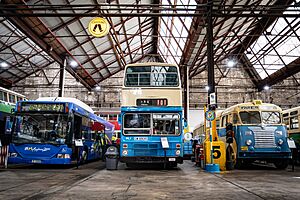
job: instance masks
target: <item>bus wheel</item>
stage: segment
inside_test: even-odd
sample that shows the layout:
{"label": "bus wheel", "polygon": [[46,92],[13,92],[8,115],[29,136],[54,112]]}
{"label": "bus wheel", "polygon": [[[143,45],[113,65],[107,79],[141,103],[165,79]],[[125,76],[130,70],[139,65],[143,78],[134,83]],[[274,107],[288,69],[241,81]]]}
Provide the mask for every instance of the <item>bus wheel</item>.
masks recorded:
{"label": "bus wheel", "polygon": [[232,170],[234,169],[235,161],[235,157],[233,151],[231,147],[228,147],[226,151],[226,169],[228,170]]}
{"label": "bus wheel", "polygon": [[275,167],[278,169],[286,169],[288,166],[288,160],[286,159],[281,159],[283,160],[278,160],[274,162]]}

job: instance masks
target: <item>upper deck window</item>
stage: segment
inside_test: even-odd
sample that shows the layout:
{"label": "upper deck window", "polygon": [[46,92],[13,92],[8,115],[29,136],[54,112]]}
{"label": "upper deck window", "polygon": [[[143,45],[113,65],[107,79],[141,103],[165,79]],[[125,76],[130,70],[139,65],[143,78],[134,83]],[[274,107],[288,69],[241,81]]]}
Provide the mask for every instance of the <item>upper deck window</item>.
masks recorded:
{"label": "upper deck window", "polygon": [[132,66],[127,68],[126,73],[125,86],[141,86],[162,87],[171,87],[178,86],[179,84],[178,72],[176,67],[174,66]]}

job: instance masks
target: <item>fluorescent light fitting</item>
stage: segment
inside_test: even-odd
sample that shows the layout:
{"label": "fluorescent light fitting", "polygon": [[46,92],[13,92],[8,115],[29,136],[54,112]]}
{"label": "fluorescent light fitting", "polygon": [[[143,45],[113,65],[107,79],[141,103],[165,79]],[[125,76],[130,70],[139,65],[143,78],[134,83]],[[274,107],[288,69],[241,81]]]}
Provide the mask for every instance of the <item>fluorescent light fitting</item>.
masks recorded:
{"label": "fluorescent light fitting", "polygon": [[1,64],[1,67],[5,68],[9,66],[8,65],[6,62],[1,62],[0,66]]}
{"label": "fluorescent light fitting", "polygon": [[70,63],[70,66],[73,67],[77,67],[78,65],[79,64],[75,61],[73,59]]}
{"label": "fluorescent light fitting", "polygon": [[264,90],[269,90],[270,88],[267,84],[265,87],[264,85]]}
{"label": "fluorescent light fitting", "polygon": [[235,61],[233,60],[228,60],[227,65],[227,66],[231,68],[232,67],[235,65]]}

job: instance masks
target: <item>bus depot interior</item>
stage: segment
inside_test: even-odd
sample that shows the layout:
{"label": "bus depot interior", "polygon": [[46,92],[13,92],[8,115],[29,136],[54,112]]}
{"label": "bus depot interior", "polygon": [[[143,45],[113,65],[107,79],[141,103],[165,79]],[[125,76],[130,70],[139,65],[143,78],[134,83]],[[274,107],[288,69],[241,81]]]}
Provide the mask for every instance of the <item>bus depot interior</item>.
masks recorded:
{"label": "bus depot interior", "polygon": [[300,77],[300,37],[299,0],[217,0],[126,0],[74,0],[41,1],[37,0],[1,0],[0,8],[0,199],[218,199],[300,199],[300,99],[299,95]]}

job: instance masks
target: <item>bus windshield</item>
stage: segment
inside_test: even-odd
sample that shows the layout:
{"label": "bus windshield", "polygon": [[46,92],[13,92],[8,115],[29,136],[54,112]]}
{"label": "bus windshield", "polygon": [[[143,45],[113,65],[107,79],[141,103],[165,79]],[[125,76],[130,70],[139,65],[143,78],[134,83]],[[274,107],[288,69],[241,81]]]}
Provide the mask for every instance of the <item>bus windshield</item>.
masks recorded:
{"label": "bus windshield", "polygon": [[239,113],[240,117],[243,124],[261,124],[261,119],[259,111],[242,111],[240,112]]}
{"label": "bus windshield", "polygon": [[153,134],[159,135],[164,134],[170,134],[174,135],[177,134],[177,136],[180,132],[179,131],[179,120],[180,118],[178,114],[153,114]]}
{"label": "bus windshield", "polygon": [[[133,134],[137,135],[142,134],[151,134],[150,130],[152,129],[154,135],[179,135],[180,133],[180,118],[179,114],[174,113],[168,113],[160,114],[162,113],[146,114],[141,114],[135,113],[133,114],[125,114],[124,119],[124,134],[128,134],[129,135]],[[152,120],[152,125],[151,123]]]}
{"label": "bus windshield", "polygon": [[179,84],[178,74],[177,69],[175,66],[131,66],[126,69],[125,86],[147,86],[168,87],[172,86],[170,87],[178,86]]}
{"label": "bus windshield", "polygon": [[263,111],[262,114],[262,122],[265,124],[280,124],[281,122],[281,120],[280,113],[275,111]]}
{"label": "bus windshield", "polygon": [[65,115],[59,114],[32,114],[28,115],[20,115],[16,116],[16,119],[14,124],[13,133],[13,138],[12,142],[20,144],[27,143],[42,143],[61,144],[65,144],[68,134],[68,116],[64,114]]}
{"label": "bus windshield", "polygon": [[125,114],[124,119],[124,133],[127,134],[150,134],[150,123],[151,115],[149,114],[141,114],[136,113],[132,114]]}

